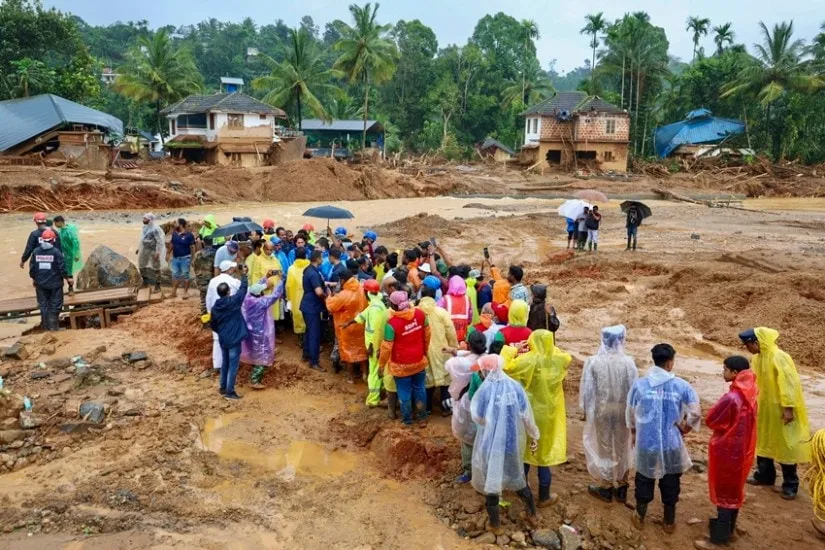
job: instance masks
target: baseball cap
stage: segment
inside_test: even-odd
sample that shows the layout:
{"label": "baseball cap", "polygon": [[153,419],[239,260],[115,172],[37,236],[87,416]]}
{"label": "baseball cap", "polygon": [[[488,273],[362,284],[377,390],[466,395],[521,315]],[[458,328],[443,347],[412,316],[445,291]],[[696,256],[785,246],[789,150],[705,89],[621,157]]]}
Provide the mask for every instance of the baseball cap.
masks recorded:
{"label": "baseball cap", "polygon": [[229,260],[225,260],[221,262],[219,267],[221,272],[226,272],[233,268],[237,267],[237,263]]}
{"label": "baseball cap", "polygon": [[234,252],[237,252],[239,248],[239,243],[236,241],[229,241],[227,244],[227,249]]}
{"label": "baseball cap", "polygon": [[47,219],[47,217],[45,213],[41,212],[36,212],[33,217],[33,221],[37,223],[45,223]]}

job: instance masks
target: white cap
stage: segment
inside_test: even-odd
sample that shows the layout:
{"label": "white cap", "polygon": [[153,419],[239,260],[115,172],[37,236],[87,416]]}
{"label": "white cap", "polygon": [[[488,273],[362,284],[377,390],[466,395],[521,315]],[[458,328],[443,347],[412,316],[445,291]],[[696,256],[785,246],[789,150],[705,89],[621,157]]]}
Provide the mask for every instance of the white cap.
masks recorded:
{"label": "white cap", "polygon": [[429,263],[425,263],[423,264],[422,264],[418,267],[419,271],[430,274],[432,273],[431,267],[430,267]]}
{"label": "white cap", "polygon": [[237,263],[229,260],[225,260],[220,263],[219,267],[221,272],[226,272],[233,268],[237,267]]}

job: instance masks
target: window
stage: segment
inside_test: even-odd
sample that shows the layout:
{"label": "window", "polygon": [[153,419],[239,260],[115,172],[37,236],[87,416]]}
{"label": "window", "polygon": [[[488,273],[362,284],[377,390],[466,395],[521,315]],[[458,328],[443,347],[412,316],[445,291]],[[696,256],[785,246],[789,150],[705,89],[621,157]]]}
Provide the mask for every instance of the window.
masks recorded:
{"label": "window", "polygon": [[197,114],[179,115],[177,121],[179,128],[190,128],[207,129],[207,117],[205,113],[199,113]]}
{"label": "window", "polygon": [[597,160],[597,153],[594,151],[576,151],[576,158],[579,160]]}
{"label": "window", "polygon": [[561,163],[561,150],[548,150],[546,155],[546,159],[548,163],[557,164]]}
{"label": "window", "polygon": [[267,119],[267,115],[265,114],[260,114],[259,117],[260,120],[265,120]]}
{"label": "window", "polygon": [[171,134],[174,135],[177,133],[176,128],[176,122],[174,119],[170,121],[171,123]]}
{"label": "window", "polygon": [[538,118],[534,118],[532,122],[533,124],[533,128],[532,133],[538,133]]}
{"label": "window", "polygon": [[209,116],[209,127],[210,131],[215,129],[216,119],[216,114],[214,113],[210,113]]}
{"label": "window", "polygon": [[608,119],[606,122],[606,134],[615,134],[616,132],[616,123],[615,119]]}
{"label": "window", "polygon": [[244,114],[228,114],[227,117],[228,120],[227,125],[230,129],[244,129]]}
{"label": "window", "polygon": [[603,157],[604,161],[613,161],[614,159],[613,152],[611,151],[604,151],[603,153]]}

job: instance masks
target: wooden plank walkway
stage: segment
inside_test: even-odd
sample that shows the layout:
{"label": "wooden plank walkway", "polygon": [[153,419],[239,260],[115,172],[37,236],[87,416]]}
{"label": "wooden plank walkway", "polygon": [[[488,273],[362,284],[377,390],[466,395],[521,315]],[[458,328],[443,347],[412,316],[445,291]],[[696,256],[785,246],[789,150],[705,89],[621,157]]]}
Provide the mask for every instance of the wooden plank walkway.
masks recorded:
{"label": "wooden plank walkway", "polygon": [[[87,307],[92,305],[114,303],[120,304],[135,303],[138,299],[137,289],[125,287],[84,291],[77,291],[71,296],[64,294],[64,311]],[[0,317],[18,317],[39,313],[36,297],[29,297],[0,300]]]}

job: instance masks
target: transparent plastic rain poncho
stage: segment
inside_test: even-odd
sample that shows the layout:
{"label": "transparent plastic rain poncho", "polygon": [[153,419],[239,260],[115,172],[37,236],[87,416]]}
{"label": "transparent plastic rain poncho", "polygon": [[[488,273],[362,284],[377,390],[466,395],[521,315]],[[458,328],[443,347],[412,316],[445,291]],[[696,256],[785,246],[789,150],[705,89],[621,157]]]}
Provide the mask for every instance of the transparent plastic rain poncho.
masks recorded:
{"label": "transparent plastic rain poncho", "polygon": [[527,443],[527,436],[537,440],[539,434],[526,393],[520,384],[505,374],[502,369],[503,360],[499,356],[489,355],[480,358],[479,362],[495,361],[495,366],[488,373],[483,383],[476,392],[471,402],[472,419],[478,426],[473,448],[472,463],[472,485],[478,491],[486,495],[500,494],[506,490],[518,491],[526,486],[523,463],[523,456]]}
{"label": "transparent plastic rain poncho", "polygon": [[[166,250],[165,235],[162,229],[155,220],[155,216],[149,213],[143,217],[149,220],[149,224],[144,224],[141,230],[141,234],[138,240],[138,268],[153,268],[158,269],[163,268],[166,264]],[[159,257],[157,261],[153,260],[155,256]]]}
{"label": "transparent plastic rain poncho", "polygon": [[[247,326],[248,336],[242,341],[241,356],[241,361],[248,364],[255,365],[271,366],[274,362],[275,350],[275,328],[271,306],[283,296],[283,284],[279,283],[270,295],[256,296],[249,294],[244,298],[242,313]],[[266,280],[264,277],[259,284],[265,284]]]}
{"label": "transparent plastic rain poncho", "polygon": [[657,366],[652,366],[644,378],[638,379],[634,384],[628,397],[626,416],[627,426],[636,429],[636,448],[635,459],[637,472],[651,479],[661,479],[664,475],[684,473],[693,465],[677,425],[684,420],[694,431],[699,429],[701,422],[701,414],[698,396],[688,382]]}
{"label": "transparent plastic rain poncho", "polygon": [[445,368],[450,376],[451,380],[448,390],[452,399],[453,406],[451,419],[453,434],[461,442],[469,445],[473,445],[476,433],[476,426],[472,419],[469,392],[461,392],[469,386],[473,373],[471,369],[478,359],[478,355],[465,351],[459,351],[457,356],[446,361]]}
{"label": "transparent plastic rain poncho", "polygon": [[620,325],[602,329],[601,346],[597,354],[585,361],[580,387],[579,405],[587,417],[583,434],[583,443],[588,471],[596,479],[615,482],[622,479],[633,465],[631,439],[631,432],[627,425],[625,416],[628,394],[638,376],[634,359],[623,352],[627,329]]}

